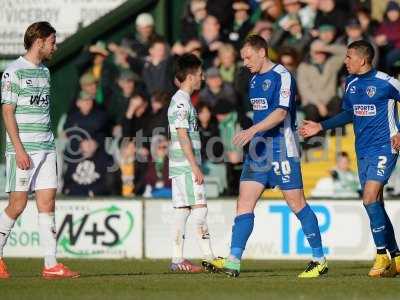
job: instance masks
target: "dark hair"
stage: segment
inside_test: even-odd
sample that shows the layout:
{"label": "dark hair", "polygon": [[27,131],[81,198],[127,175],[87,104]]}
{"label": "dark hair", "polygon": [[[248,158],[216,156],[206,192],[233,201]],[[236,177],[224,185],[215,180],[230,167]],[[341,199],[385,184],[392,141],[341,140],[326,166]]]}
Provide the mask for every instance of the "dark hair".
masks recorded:
{"label": "dark hair", "polygon": [[337,154],[337,158],[344,157],[344,158],[348,158],[349,160],[349,156],[347,152],[343,151],[342,151],[338,153]]}
{"label": "dark hair", "polygon": [[155,37],[150,39],[149,44],[149,48],[151,48],[156,44],[162,44],[166,45],[166,42],[164,38],[163,37],[155,36]]}
{"label": "dark hair", "polygon": [[268,52],[268,44],[266,40],[262,37],[259,35],[249,35],[245,40],[243,44],[243,48],[245,46],[249,46],[257,50],[264,49],[266,53],[267,56]]}
{"label": "dark hair", "polygon": [[196,109],[199,113],[200,112],[205,108],[206,108],[211,112],[212,112],[212,108],[210,104],[206,102],[202,101],[201,101],[196,105]]}
{"label": "dark hair", "polygon": [[184,54],[180,57],[179,57],[176,63],[175,70],[175,76],[177,80],[181,83],[185,81],[188,74],[193,74],[200,68],[201,68],[202,64],[201,60],[196,56],[192,54]]}
{"label": "dark hair", "polygon": [[168,93],[161,91],[157,91],[152,94],[151,101],[157,102],[162,104],[163,106],[164,107],[168,105],[169,105],[170,100],[169,95]]}
{"label": "dark hair", "polygon": [[50,23],[45,21],[40,21],[42,22],[37,22],[30,25],[26,30],[24,36],[24,46],[26,50],[29,50],[37,39],[43,39],[48,38],[51,34],[56,33],[56,30],[52,27]]}
{"label": "dark hair", "polygon": [[375,51],[372,45],[368,42],[364,40],[361,40],[353,42],[348,46],[348,49],[354,49],[366,60],[368,64],[371,64],[374,58],[375,52]]}

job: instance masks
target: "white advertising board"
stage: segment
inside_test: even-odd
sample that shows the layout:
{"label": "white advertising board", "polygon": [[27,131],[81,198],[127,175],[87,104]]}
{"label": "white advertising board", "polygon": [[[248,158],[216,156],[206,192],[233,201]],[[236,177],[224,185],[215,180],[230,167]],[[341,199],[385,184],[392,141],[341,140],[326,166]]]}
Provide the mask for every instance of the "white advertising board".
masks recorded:
{"label": "white advertising board", "polygon": [[49,22],[56,28],[58,42],[62,41],[77,31],[80,26],[87,26],[99,18],[112,10],[122,4],[126,0],[29,0],[0,0],[0,54],[8,54],[15,55],[24,53],[23,42],[23,38],[25,30],[31,23],[44,20]]}
{"label": "white advertising board", "polygon": [[[375,252],[368,219],[361,201],[349,201],[338,200],[334,201],[309,201],[318,218],[325,252],[329,259],[338,259],[365,260],[373,258]],[[253,232],[248,242],[244,258],[259,259],[310,259],[311,251],[302,232],[300,224],[296,217],[289,209],[284,201],[261,201],[255,211],[255,224]],[[159,203],[159,201],[148,201],[145,205],[145,256],[151,258],[167,258],[171,256],[171,224],[173,220],[172,207],[170,203]],[[226,256],[229,252],[232,225],[234,217],[235,201],[209,201],[209,209],[208,220],[210,233],[215,254],[219,256]],[[193,226],[189,224],[186,233],[185,256],[192,258],[200,258],[201,254],[195,240]],[[386,201],[386,208],[399,235],[400,223],[400,201]]]}
{"label": "white advertising board", "polygon": [[[58,201],[56,205],[56,222],[58,242],[57,252],[59,257],[83,258],[142,258],[142,225],[142,203],[138,201],[113,201],[73,200],[71,201]],[[4,251],[4,256],[19,257],[41,257],[43,252],[40,246],[40,236],[38,231],[36,206],[34,201],[29,201],[25,211],[17,221],[11,233]],[[8,202],[0,200],[0,209],[3,210]]]}

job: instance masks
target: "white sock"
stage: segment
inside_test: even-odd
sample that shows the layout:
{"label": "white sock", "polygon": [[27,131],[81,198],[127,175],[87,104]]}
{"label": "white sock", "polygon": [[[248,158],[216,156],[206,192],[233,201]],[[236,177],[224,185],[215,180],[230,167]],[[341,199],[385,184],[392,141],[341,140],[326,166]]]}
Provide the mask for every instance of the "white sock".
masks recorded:
{"label": "white sock", "polygon": [[40,242],[43,249],[45,267],[48,268],[54,267],[57,263],[56,256],[56,249],[57,245],[56,241],[56,237],[55,218],[54,213],[39,213],[38,218],[40,238]]}
{"label": "white sock", "polygon": [[4,257],[3,256],[3,249],[6,244],[7,240],[12,228],[13,228],[15,221],[8,216],[4,210],[1,215],[0,213],[0,258]]}
{"label": "white sock", "polygon": [[190,215],[190,209],[186,208],[174,208],[174,214],[173,237],[173,244],[172,263],[180,263],[184,260],[183,258],[183,254],[185,234],[186,223],[189,215]]}
{"label": "white sock", "polygon": [[211,246],[210,237],[207,224],[207,217],[208,207],[202,207],[200,208],[194,208],[191,213],[191,218],[193,218],[194,223],[196,227],[196,237],[200,248],[203,254],[204,260],[210,261],[214,259],[214,257]]}

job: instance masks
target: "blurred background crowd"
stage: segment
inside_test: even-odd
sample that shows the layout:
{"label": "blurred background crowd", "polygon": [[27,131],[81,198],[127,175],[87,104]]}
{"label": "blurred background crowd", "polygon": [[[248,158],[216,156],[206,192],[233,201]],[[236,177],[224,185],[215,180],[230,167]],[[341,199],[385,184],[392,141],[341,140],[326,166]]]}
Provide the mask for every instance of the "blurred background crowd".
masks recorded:
{"label": "blurred background crowd", "polygon": [[[203,87],[191,97],[197,110],[202,144],[203,167],[209,192],[218,195],[237,195],[243,151],[231,144],[232,136],[240,130],[251,126],[251,109],[247,96],[248,82],[251,75],[242,65],[240,57],[240,45],[249,34],[258,34],[267,40],[270,46],[269,56],[274,62],[283,64],[295,77],[298,85],[298,118],[319,121],[334,115],[340,110],[344,79],[346,74],[343,64],[348,43],[362,39],[370,41],[376,50],[375,67],[397,77],[400,71],[400,6],[396,1],[374,0],[223,0],[215,1],[187,0],[185,12],[181,20],[181,38],[172,45],[156,32],[152,15],[145,13],[139,15],[133,22],[131,34],[117,43],[107,44],[100,40],[87,46],[75,63],[80,78],[76,85],[76,97],[72,98],[69,112],[61,118],[57,129],[62,153],[62,193],[69,195],[93,196],[100,195],[120,195],[127,197],[142,195],[146,197],[167,198],[171,196],[171,184],[168,178],[168,132],[167,109],[172,95],[176,90],[173,74],[174,61],[183,53],[192,53],[203,59],[205,80]],[[339,153],[336,165],[329,178],[341,191],[346,190],[356,195],[359,187],[355,174],[349,170],[348,154]],[[321,146],[304,141],[303,149]],[[329,182],[325,181],[315,188],[325,190]]]}

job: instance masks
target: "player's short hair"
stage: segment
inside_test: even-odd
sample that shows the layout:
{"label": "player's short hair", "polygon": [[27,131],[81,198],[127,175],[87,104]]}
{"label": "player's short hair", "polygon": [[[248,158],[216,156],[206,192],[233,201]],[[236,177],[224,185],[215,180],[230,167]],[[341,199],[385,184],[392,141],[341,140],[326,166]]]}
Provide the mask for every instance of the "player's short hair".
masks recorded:
{"label": "player's short hair", "polygon": [[269,47],[267,42],[264,38],[259,35],[249,35],[245,40],[243,44],[243,47],[248,46],[252,47],[253,49],[258,50],[264,49],[267,56],[268,52],[268,47]]}
{"label": "player's short hair", "polygon": [[24,37],[24,46],[26,50],[29,50],[37,39],[43,39],[48,38],[51,34],[56,33],[55,29],[50,23],[45,21],[40,21],[42,22],[36,22],[30,25],[25,32]]}
{"label": "player's short hair", "polygon": [[375,51],[372,45],[367,41],[363,40],[359,40],[359,41],[352,42],[348,47],[348,49],[354,49],[366,60],[368,64],[372,64],[375,54]]}
{"label": "player's short hair", "polygon": [[175,76],[177,80],[181,83],[185,81],[187,76],[190,74],[194,74],[200,68],[201,68],[202,64],[201,60],[196,56],[193,54],[187,53],[178,58],[175,68]]}

